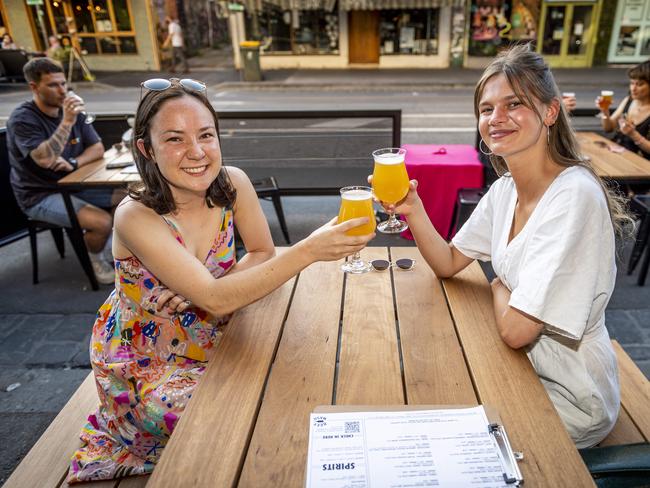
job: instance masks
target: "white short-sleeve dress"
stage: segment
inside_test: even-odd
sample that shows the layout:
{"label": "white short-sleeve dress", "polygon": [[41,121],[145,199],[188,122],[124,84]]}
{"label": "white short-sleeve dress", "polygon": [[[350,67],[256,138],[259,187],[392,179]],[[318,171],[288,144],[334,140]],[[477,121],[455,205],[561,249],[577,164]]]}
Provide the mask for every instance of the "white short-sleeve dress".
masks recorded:
{"label": "white short-sleeve dress", "polygon": [[620,403],[620,394],[616,359],[605,324],[605,309],[614,287],[616,274],[614,233],[605,196],[598,182],[585,168],[576,166],[563,170],[545,192],[522,230],[508,243],[509,236],[518,197],[513,179],[507,174],[498,180],[481,200],[470,218],[453,239],[453,245],[466,256],[484,261],[491,260],[495,273],[511,292],[509,305],[544,322],[544,328],[538,339],[527,347],[527,354],[572,438],[579,448],[594,446],[609,433],[617,419]]}

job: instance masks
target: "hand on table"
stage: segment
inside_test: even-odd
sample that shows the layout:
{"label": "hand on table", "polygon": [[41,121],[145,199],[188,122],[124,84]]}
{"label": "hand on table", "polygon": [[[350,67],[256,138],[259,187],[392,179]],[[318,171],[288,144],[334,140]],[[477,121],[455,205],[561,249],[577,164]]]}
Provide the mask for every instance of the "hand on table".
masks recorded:
{"label": "hand on table", "polygon": [[74,170],[74,167],[66,160],[60,156],[59,156],[49,168],[50,169],[54,171],[63,171],[70,172]]}

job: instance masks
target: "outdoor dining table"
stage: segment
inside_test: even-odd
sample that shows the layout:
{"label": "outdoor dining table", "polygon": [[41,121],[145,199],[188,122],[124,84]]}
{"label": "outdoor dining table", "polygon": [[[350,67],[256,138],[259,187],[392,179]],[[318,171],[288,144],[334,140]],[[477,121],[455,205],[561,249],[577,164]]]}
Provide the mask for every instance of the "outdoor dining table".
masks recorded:
{"label": "outdoor dining table", "polygon": [[[476,262],[452,279],[438,280],[414,247],[369,247],[361,252],[363,259],[416,259],[414,270],[406,271],[397,268],[355,276],[340,272],[341,262],[315,263],[271,294],[233,314],[202,379],[147,485],[153,487],[262,486],[300,487],[304,485],[308,443],[309,415],[319,405],[486,405],[498,412],[514,450],[524,453],[520,466],[527,486],[594,486],[590,475],[523,350],[512,350],[499,338],[492,309],[490,285]],[[140,178],[137,174],[105,169],[106,162],[129,156],[108,151],[104,159],[84,166],[59,181],[69,204],[69,190],[92,187],[121,187]]]}
{"label": "outdoor dining table", "polygon": [[[650,161],[632,151],[623,148],[609,139],[594,132],[578,132],[577,136],[581,153],[589,158],[597,174],[601,177],[622,184],[650,183]],[[614,152],[622,150],[622,152]]]}
{"label": "outdoor dining table", "polygon": [[508,348],[498,335],[492,310],[490,286],[476,261],[453,279],[438,280],[414,247],[374,247],[362,251],[362,259],[416,259],[415,268],[407,272],[396,268],[362,275],[345,275],[340,269],[341,262],[315,263],[266,297],[233,314],[199,384],[146,487],[270,486],[304,487],[310,414],[319,405],[401,406],[406,405],[488,405],[498,412],[514,449],[524,454],[519,464],[527,487],[595,486],[524,351]]}

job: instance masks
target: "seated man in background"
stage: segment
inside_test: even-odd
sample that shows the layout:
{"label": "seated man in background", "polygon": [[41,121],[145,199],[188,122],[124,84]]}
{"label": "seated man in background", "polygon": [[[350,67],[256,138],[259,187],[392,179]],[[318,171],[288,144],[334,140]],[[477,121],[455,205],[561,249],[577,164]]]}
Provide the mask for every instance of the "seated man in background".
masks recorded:
{"label": "seated man in background", "polygon": [[[23,71],[32,92],[32,99],[21,103],[12,113],[7,123],[7,144],[11,168],[10,179],[18,203],[25,214],[31,218],[66,227],[71,225],[62,197],[57,187],[58,180],[75,169],[103,156],[104,148],[100,138],[92,126],[84,122],[85,116],[79,114],[83,109],[83,101],[77,97],[68,95],[62,66],[50,58],[34,58],[26,64]],[[114,281],[113,265],[103,258],[103,250],[109,239],[112,226],[111,214],[103,209],[113,207],[112,190],[88,190],[72,195],[72,203],[81,227],[84,231],[84,238],[97,280],[105,285]]]}

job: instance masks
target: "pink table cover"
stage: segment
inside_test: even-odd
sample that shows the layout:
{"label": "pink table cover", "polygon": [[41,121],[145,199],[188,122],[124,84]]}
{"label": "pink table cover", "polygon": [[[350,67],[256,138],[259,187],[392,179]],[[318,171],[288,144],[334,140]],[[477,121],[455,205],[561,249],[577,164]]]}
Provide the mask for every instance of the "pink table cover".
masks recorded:
{"label": "pink table cover", "polygon": [[[451,144],[441,145],[406,144],[402,146],[406,151],[405,162],[409,178],[418,180],[418,193],[423,203],[429,217],[434,226],[443,238],[447,238],[458,190],[462,188],[481,188],[483,184],[483,166],[478,158],[477,152],[472,145],[457,145]],[[408,230],[401,235],[408,239],[414,239]],[[447,154],[435,154],[440,148],[445,148]]]}

